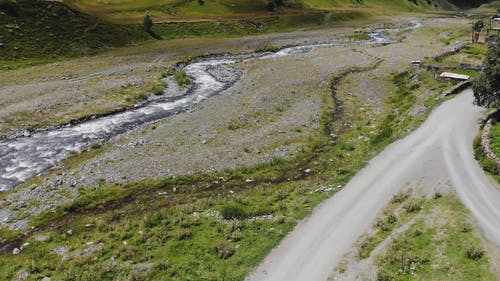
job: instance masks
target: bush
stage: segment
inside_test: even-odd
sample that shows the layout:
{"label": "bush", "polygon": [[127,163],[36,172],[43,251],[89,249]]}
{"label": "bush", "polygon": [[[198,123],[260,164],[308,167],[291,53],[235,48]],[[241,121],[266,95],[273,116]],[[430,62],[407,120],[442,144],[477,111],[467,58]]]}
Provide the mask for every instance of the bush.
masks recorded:
{"label": "bush", "polygon": [[175,238],[178,240],[186,240],[192,237],[192,231],[189,229],[184,228],[177,230],[175,233]]}
{"label": "bush", "polygon": [[152,88],[152,93],[155,95],[160,96],[158,95],[163,95],[163,94],[165,87],[161,85],[157,85]]}
{"label": "bush", "polygon": [[391,203],[401,203],[407,200],[411,194],[411,190],[407,190],[409,191],[402,191],[397,194],[393,195],[392,200],[391,198]]}
{"label": "bush", "polygon": [[256,54],[257,53],[272,52],[274,52],[273,53],[278,51],[281,49],[278,47],[270,45],[266,45],[266,46],[259,47],[255,49]]}
{"label": "bush", "polygon": [[407,202],[403,205],[403,209],[408,213],[416,212],[416,211],[420,210],[421,206],[420,201],[416,199],[413,199]]}
{"label": "bush", "polygon": [[134,100],[139,101],[144,101],[148,99],[148,95],[144,93],[139,93],[133,96]]}
{"label": "bush", "polygon": [[234,204],[229,204],[225,206],[221,209],[221,214],[224,219],[245,219],[249,216],[248,215],[245,209],[241,206]]}
{"label": "bush", "polygon": [[175,72],[173,69],[169,68],[161,72],[161,77],[163,78],[167,77],[172,76],[176,73]]}
{"label": "bush", "polygon": [[219,258],[223,259],[227,259],[231,257],[234,253],[234,248],[229,242],[225,241],[221,241],[214,244],[214,251]]}
{"label": "bush", "polygon": [[471,245],[473,246],[469,246],[466,251],[467,257],[468,258],[474,260],[478,260],[482,258],[484,254],[484,251],[480,248],[477,246]]}
{"label": "bush", "polygon": [[174,78],[175,82],[177,83],[179,87],[184,87],[190,83],[191,82],[189,77],[186,73],[185,71],[177,71],[176,73],[175,71]]}

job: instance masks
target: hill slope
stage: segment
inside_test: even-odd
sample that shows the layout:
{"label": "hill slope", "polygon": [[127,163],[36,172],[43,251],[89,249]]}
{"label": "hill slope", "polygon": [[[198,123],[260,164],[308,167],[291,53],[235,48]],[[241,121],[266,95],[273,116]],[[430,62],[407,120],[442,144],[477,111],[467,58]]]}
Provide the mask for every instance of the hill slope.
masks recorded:
{"label": "hill slope", "polygon": [[[157,20],[164,21],[206,18],[237,17],[247,16],[252,17],[269,15],[268,6],[269,0],[142,0],[109,0],[104,2],[100,0],[61,0],[66,4],[77,8],[88,13],[116,22],[139,23],[145,14],[153,14]],[[290,10],[301,10],[364,9],[383,10],[387,12],[396,11],[423,11],[431,9],[455,7],[471,7],[490,2],[486,0],[283,0],[284,6],[280,12],[290,12]]]}
{"label": "hill slope", "polygon": [[89,16],[56,2],[22,0],[18,1],[0,0],[0,60],[11,60],[25,57],[60,56],[68,56],[86,54],[122,45],[147,38],[147,34],[138,27],[112,24]]}

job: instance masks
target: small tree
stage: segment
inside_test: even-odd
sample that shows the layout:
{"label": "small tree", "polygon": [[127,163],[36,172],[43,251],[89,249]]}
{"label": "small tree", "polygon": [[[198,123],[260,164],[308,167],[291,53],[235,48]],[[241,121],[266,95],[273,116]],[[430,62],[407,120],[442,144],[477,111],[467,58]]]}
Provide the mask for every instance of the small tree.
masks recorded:
{"label": "small tree", "polygon": [[484,27],[484,22],[481,20],[477,20],[479,21],[475,22],[473,27],[474,31],[479,32],[481,32]]}
{"label": "small tree", "polygon": [[271,1],[268,1],[267,7],[268,11],[275,11],[276,7],[276,3],[275,5],[274,1],[270,0]]}
{"label": "small tree", "polygon": [[485,59],[483,63],[484,68],[480,75],[477,77],[473,83],[473,88],[475,100],[475,104],[482,106],[498,106],[500,99],[500,45],[496,44],[492,44],[489,48]]}
{"label": "small tree", "polygon": [[151,15],[146,15],[144,18],[143,22],[145,29],[148,33],[152,33],[153,22],[150,16]]}

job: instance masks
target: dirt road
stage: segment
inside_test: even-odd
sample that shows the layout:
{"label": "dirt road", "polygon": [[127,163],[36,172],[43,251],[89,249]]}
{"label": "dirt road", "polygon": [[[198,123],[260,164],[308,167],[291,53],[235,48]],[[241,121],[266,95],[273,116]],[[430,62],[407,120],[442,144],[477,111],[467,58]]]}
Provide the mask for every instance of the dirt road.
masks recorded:
{"label": "dirt road", "polygon": [[468,89],[464,93],[438,107],[420,128],[407,137],[391,145],[376,157],[346,185],[343,190],[320,205],[311,216],[298,225],[246,280],[258,280],[288,280],[327,280],[335,266],[376,218],[378,214],[388,202],[393,194],[406,187],[423,187],[433,191],[454,189],[463,202],[471,211],[488,239],[500,246],[500,190],[482,171],[473,156],[472,141],[478,130],[482,109],[472,104],[472,92]]}

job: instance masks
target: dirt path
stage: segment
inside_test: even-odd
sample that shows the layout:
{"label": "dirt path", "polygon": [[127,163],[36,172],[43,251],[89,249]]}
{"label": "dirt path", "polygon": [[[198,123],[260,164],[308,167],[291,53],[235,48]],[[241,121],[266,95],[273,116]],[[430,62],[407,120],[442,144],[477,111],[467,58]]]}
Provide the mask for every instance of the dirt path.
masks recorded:
{"label": "dirt path", "polygon": [[483,111],[472,104],[472,91],[466,90],[465,92],[436,109],[422,126],[409,136],[391,145],[376,157],[346,185],[343,190],[320,205],[311,216],[298,225],[246,280],[326,280],[336,265],[377,217],[377,215],[388,202],[393,194],[408,186],[428,188],[434,190],[454,189],[465,204],[471,211],[488,238],[496,244],[500,246],[500,191],[496,186],[483,172],[473,157],[472,141],[479,128],[478,119]]}

